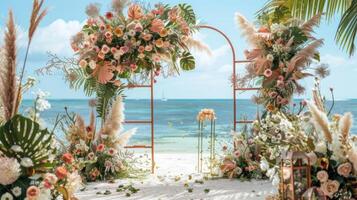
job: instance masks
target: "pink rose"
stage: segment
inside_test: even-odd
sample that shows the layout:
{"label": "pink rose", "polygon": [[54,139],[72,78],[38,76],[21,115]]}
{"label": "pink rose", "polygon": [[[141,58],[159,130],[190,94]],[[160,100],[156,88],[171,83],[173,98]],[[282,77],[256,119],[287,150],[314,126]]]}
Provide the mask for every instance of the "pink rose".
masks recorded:
{"label": "pink rose", "polygon": [[27,189],[26,196],[29,200],[33,200],[38,198],[40,194],[40,189],[38,187],[34,186],[31,186]]}
{"label": "pink rose", "polygon": [[268,69],[267,68],[264,72],[264,76],[269,77],[272,75],[272,70]]}
{"label": "pink rose", "polygon": [[329,180],[327,181],[321,185],[321,189],[325,195],[331,198],[333,197],[334,193],[335,193],[339,190],[339,186],[340,186],[339,182],[335,180],[331,181],[333,180]]}
{"label": "pink rose", "polygon": [[347,177],[349,176],[352,170],[352,166],[351,163],[347,162],[348,163],[344,163],[340,165],[339,166],[337,169],[338,174],[342,176]]}
{"label": "pink rose", "polygon": [[323,170],[322,170],[318,172],[317,175],[316,174],[318,180],[322,183],[326,182],[327,181],[329,177],[327,172]]}

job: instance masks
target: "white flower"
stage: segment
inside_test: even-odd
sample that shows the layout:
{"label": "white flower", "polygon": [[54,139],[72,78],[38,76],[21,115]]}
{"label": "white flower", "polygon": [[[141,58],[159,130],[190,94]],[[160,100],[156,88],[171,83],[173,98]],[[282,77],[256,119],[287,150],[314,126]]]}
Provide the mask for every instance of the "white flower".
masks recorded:
{"label": "white flower", "polygon": [[133,35],[134,37],[136,33],[135,30],[129,30],[128,35],[133,37]]}
{"label": "white flower", "polygon": [[51,104],[45,99],[38,99],[36,102],[36,109],[41,112],[45,110],[47,110],[51,108]]}
{"label": "white flower", "polygon": [[320,142],[316,144],[315,147],[315,151],[320,153],[324,153],[325,154],[327,150],[327,147],[325,142]]}
{"label": "white flower", "polygon": [[275,186],[279,185],[280,181],[279,175],[277,174],[275,174],[272,180],[273,187],[274,186]]}
{"label": "white flower", "polygon": [[20,165],[17,160],[13,158],[1,157],[0,158],[0,171],[2,175],[0,177],[0,184],[3,185],[8,185],[14,183],[19,177],[21,172]]}
{"label": "white flower", "polygon": [[264,159],[262,159],[260,163],[260,167],[262,171],[267,171],[269,168],[269,163]]}
{"label": "white flower", "polygon": [[47,200],[51,199],[51,190],[46,188],[40,188],[40,193],[38,197],[38,198],[35,199],[37,200]]}
{"label": "white flower", "polygon": [[89,66],[91,69],[95,69],[97,64],[96,63],[94,60],[92,60],[89,62]]}
{"label": "white flower", "polygon": [[274,60],[274,56],[272,54],[268,54],[266,58],[268,59],[266,60],[273,61]]}
{"label": "white flower", "polygon": [[13,194],[15,197],[19,197],[22,193],[22,189],[19,187],[17,186],[15,187],[11,190]]}
{"label": "white flower", "polygon": [[18,145],[12,145],[11,147],[11,151],[12,150],[17,153],[20,152],[22,152],[23,151],[21,147]]}
{"label": "white flower", "polygon": [[78,190],[82,184],[82,179],[80,175],[79,176],[78,171],[74,171],[76,172],[71,173],[67,176],[68,182],[65,187],[66,187],[66,188],[70,195],[71,194],[72,194]]}
{"label": "white flower", "polygon": [[11,194],[7,192],[8,193],[6,193],[2,195],[0,200],[13,200],[14,199],[12,195]]}
{"label": "white flower", "polygon": [[34,165],[33,161],[29,158],[28,157],[24,157],[23,159],[22,157],[20,164],[24,167],[28,168],[29,167],[33,167]]}

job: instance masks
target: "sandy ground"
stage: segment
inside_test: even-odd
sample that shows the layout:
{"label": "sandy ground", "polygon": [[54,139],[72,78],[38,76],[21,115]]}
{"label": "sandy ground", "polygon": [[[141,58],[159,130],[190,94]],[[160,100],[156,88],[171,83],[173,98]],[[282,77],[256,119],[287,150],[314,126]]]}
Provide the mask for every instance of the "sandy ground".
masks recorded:
{"label": "sandy ground", "polygon": [[[82,200],[101,199],[106,200],[123,199],[164,200],[168,199],[176,200],[205,199],[234,200],[232,199],[242,200],[246,199],[253,200],[260,200],[269,194],[276,191],[269,181],[259,181],[241,182],[237,180],[220,179],[210,180],[205,180],[202,174],[198,174],[195,169],[197,165],[197,154],[162,154],[160,153],[156,155],[156,161],[157,165],[155,174],[149,175],[141,180],[135,179],[130,179],[118,180],[114,183],[92,183],[87,186],[85,190],[76,194],[76,197]],[[119,185],[130,185],[141,190],[129,197],[126,196],[126,192],[116,192]],[[104,195],[103,193],[108,190],[110,194]]]}

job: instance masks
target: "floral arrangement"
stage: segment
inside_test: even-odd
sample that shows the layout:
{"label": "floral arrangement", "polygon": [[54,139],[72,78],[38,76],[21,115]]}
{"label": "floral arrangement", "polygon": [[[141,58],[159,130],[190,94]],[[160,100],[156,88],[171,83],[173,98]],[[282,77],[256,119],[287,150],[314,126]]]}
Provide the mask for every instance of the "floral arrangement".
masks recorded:
{"label": "floral arrangement", "polygon": [[[318,25],[320,14],[303,23],[299,23],[295,20],[289,20],[284,22],[269,24],[264,24],[257,30],[241,15],[237,14],[237,21],[244,35],[252,46],[253,50],[247,50],[244,52],[246,57],[250,62],[246,67],[247,73],[244,77],[235,78],[239,85],[256,85],[261,88],[255,100],[258,104],[262,104],[271,113],[286,107],[290,103],[294,93],[300,94],[304,92],[304,87],[299,84],[299,80],[312,75],[308,70],[313,68],[309,67],[313,60],[319,60],[319,55],[316,49],[323,44],[323,39],[316,39],[311,35],[314,26]],[[326,66],[322,65],[314,69],[319,74],[326,75]]]}
{"label": "floral arrangement", "polygon": [[84,176],[86,181],[107,180],[128,176],[130,168],[129,163],[131,156],[128,152],[124,152],[123,148],[126,144],[131,136],[136,132],[136,128],[122,133],[122,124],[124,120],[124,115],[123,113],[124,107],[121,96],[118,96],[112,107],[111,113],[102,129],[98,132],[96,132],[94,111],[91,112],[90,122],[88,126],[85,126],[85,123],[82,117],[78,115],[71,115],[67,113],[66,128],[65,127],[66,137],[69,144],[67,150],[74,158],[82,163],[81,170],[82,175]]}
{"label": "floral arrangement", "polygon": [[297,151],[310,152],[313,148],[313,143],[312,139],[305,134],[305,130],[302,127],[302,121],[300,117],[294,115],[286,114],[282,112],[278,112],[269,114],[263,119],[254,121],[253,126],[255,133],[255,142],[260,148],[260,166],[263,171],[265,171],[267,176],[272,180],[274,185],[277,185],[279,182],[279,161],[282,156],[282,153],[290,151]]}
{"label": "floral arrangement", "polygon": [[[69,79],[74,89],[83,86],[86,94],[89,95],[96,93],[98,100],[97,112],[104,120],[107,108],[124,87],[123,80],[130,80],[134,75],[138,74],[143,77],[158,76],[162,70],[163,66],[169,66],[169,70],[178,72],[180,67],[183,70],[192,70],[195,66],[195,61],[188,48],[190,46],[203,47],[200,43],[192,39],[192,35],[196,28],[196,18],[191,6],[185,4],[181,4],[172,7],[168,5],[160,4],[155,5],[155,9],[150,9],[137,3],[130,3],[126,0],[113,0],[112,11],[107,12],[101,17],[98,6],[94,4],[90,4],[87,8],[86,12],[89,17],[82,30],[72,38],[71,45],[74,51],[78,56],[78,64],[80,68],[76,68],[70,71]],[[125,14],[124,9],[128,6],[127,11]]]}
{"label": "floral arrangement", "polygon": [[214,110],[212,109],[203,109],[198,113],[197,117],[197,121],[198,121],[202,122],[207,120],[209,121],[214,120],[216,119],[216,115]]}
{"label": "floral arrangement", "polygon": [[256,145],[254,143],[254,138],[249,136],[246,126],[242,132],[243,133],[237,133],[233,132],[233,138],[235,149],[228,149],[226,145],[223,148],[224,154],[221,163],[220,169],[224,176],[231,178],[236,178],[240,180],[260,179],[264,178],[264,174],[260,169],[259,164]]}
{"label": "floral arrangement", "polygon": [[313,186],[319,188],[322,193],[330,199],[351,199],[357,197],[355,181],[357,181],[357,151],[354,140],[350,135],[350,131],[353,121],[352,113],[346,113],[343,115],[334,114],[329,122],[327,112],[322,99],[317,90],[314,90],[314,101],[308,103],[309,111],[315,130],[315,150],[309,154],[312,165]]}

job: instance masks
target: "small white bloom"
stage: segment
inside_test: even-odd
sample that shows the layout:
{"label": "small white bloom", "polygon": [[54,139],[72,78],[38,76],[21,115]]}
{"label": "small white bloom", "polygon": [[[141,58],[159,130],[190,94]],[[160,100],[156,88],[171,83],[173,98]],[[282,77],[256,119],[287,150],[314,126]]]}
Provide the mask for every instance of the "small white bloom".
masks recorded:
{"label": "small white bloom", "polygon": [[275,174],[272,180],[273,187],[274,186],[275,186],[279,185],[280,181],[279,175],[277,174]]}
{"label": "small white bloom", "polygon": [[22,192],[22,189],[19,187],[17,186],[15,187],[11,190],[14,196],[17,197],[21,196]]}
{"label": "small white bloom", "polygon": [[23,151],[21,147],[18,145],[13,145],[12,147],[11,145],[11,150],[12,150],[17,153],[20,152],[22,152]]}
{"label": "small white bloom", "polygon": [[93,60],[92,60],[89,62],[89,66],[91,69],[95,69],[96,67],[96,62]]}
{"label": "small white bloom", "polygon": [[20,164],[24,167],[28,168],[29,167],[33,167],[34,165],[33,161],[29,158],[28,157],[24,157],[23,159],[22,157]]}
{"label": "small white bloom", "polygon": [[261,170],[266,171],[269,169],[269,163],[264,159],[262,159],[260,163],[260,166]]}
{"label": "small white bloom", "polygon": [[274,56],[272,54],[268,54],[266,58],[270,61],[273,61],[274,60]]}
{"label": "small white bloom", "polygon": [[13,200],[14,199],[12,195],[11,194],[7,192],[8,193],[6,193],[1,196],[1,200]]}

